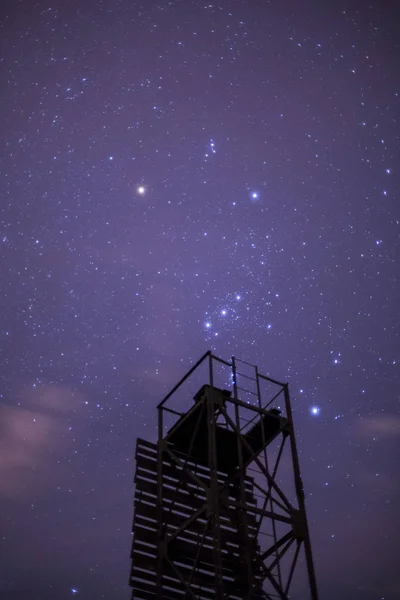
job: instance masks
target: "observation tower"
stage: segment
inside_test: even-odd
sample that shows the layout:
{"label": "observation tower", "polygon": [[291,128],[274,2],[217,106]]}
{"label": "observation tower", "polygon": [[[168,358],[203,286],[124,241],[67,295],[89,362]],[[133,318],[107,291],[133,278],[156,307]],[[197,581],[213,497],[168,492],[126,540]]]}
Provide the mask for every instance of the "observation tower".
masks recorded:
{"label": "observation tower", "polygon": [[260,373],[257,367],[233,357],[230,361],[223,360],[209,351],[196,363],[158,405],[158,438],[151,440],[137,439],[131,574],[132,600],[177,600],[200,599],[260,600],[265,599],[318,600],[318,596],[288,386]]}

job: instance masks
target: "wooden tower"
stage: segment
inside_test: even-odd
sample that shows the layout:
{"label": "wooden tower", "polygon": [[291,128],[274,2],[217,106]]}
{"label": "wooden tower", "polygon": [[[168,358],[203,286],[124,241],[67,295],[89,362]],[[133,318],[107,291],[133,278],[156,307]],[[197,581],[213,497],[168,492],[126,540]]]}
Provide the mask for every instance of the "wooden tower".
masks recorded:
{"label": "wooden tower", "polygon": [[[132,600],[229,599],[233,600],[296,599],[296,590],[291,588],[302,548],[306,587],[301,590],[301,598],[318,599],[291,409],[288,386],[260,374],[257,368],[234,358],[229,363],[207,352],[181,380],[158,406],[158,440],[153,442],[138,438],[135,457],[136,461],[131,581]],[[194,397],[194,403],[186,412],[172,408],[169,404],[196,371],[205,363],[207,367],[209,382],[201,387]],[[290,472],[294,491],[291,499],[283,489],[285,481],[279,475],[285,448],[290,454]],[[216,387],[215,363],[229,369],[229,381],[233,390]],[[264,405],[261,391],[263,382],[276,390]],[[253,391],[238,385],[245,380],[253,385]],[[238,365],[246,365],[247,373],[239,372]],[[171,426],[166,425],[166,415],[173,419]],[[242,400],[251,393],[254,400]],[[267,453],[273,444],[272,459]]]}

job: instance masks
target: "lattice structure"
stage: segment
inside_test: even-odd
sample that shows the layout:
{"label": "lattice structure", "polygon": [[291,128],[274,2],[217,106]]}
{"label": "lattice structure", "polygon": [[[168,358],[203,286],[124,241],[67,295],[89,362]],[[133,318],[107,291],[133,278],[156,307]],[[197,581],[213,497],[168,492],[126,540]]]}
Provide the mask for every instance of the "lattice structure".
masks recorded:
{"label": "lattice structure", "polygon": [[[308,597],[317,600],[317,592],[292,420],[288,386],[261,375],[254,366],[254,377],[239,371],[237,358],[227,363],[207,352],[159,405],[159,435],[157,443],[137,439],[131,578],[132,599],[144,600],[222,599],[243,600],[280,599],[297,598],[292,583],[301,548],[305,550],[305,569],[308,576]],[[175,410],[166,404],[204,361],[208,364],[209,383],[201,387],[194,397],[194,404],[185,412]],[[287,446],[291,457],[291,475],[294,482],[294,496],[291,500],[283,489],[285,481],[279,475],[282,457]],[[232,391],[216,386],[214,362],[229,368]],[[262,381],[278,388],[267,403],[263,405],[261,387]],[[242,388],[239,384],[244,380],[253,381],[255,392]],[[169,427],[165,422],[166,412],[175,420]],[[253,394],[255,399],[248,401],[238,397]],[[284,403],[284,411],[278,408],[280,400]],[[303,587],[301,597],[306,598]]]}

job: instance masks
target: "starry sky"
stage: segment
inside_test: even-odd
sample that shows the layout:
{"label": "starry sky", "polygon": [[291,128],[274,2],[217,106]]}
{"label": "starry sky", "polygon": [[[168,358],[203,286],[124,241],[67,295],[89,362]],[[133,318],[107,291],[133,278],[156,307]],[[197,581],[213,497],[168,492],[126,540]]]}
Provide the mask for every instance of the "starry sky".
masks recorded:
{"label": "starry sky", "polygon": [[156,436],[156,404],[208,348],[227,360],[233,355],[258,365],[261,371],[290,385],[317,575],[321,600],[395,600],[400,597],[399,552],[400,455],[399,372],[399,148],[399,25],[389,3],[353,1],[180,0],[48,1],[7,0],[1,4],[1,20],[0,317],[0,596],[2,600],[92,599],[128,600],[135,440],[138,435],[151,440]]}

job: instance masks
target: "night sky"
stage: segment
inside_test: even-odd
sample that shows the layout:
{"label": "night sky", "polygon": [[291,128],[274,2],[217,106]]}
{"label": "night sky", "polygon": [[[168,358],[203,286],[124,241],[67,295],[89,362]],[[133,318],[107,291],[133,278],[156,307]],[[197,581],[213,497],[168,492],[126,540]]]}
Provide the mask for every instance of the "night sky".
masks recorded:
{"label": "night sky", "polygon": [[0,600],[88,599],[128,600],[135,437],[156,437],[156,404],[207,349],[228,360],[233,355],[258,365],[261,371],[290,385],[319,588],[322,600],[397,600],[400,596],[400,494],[399,335],[400,29],[388,2],[194,0],[8,1],[1,6],[0,359]]}

